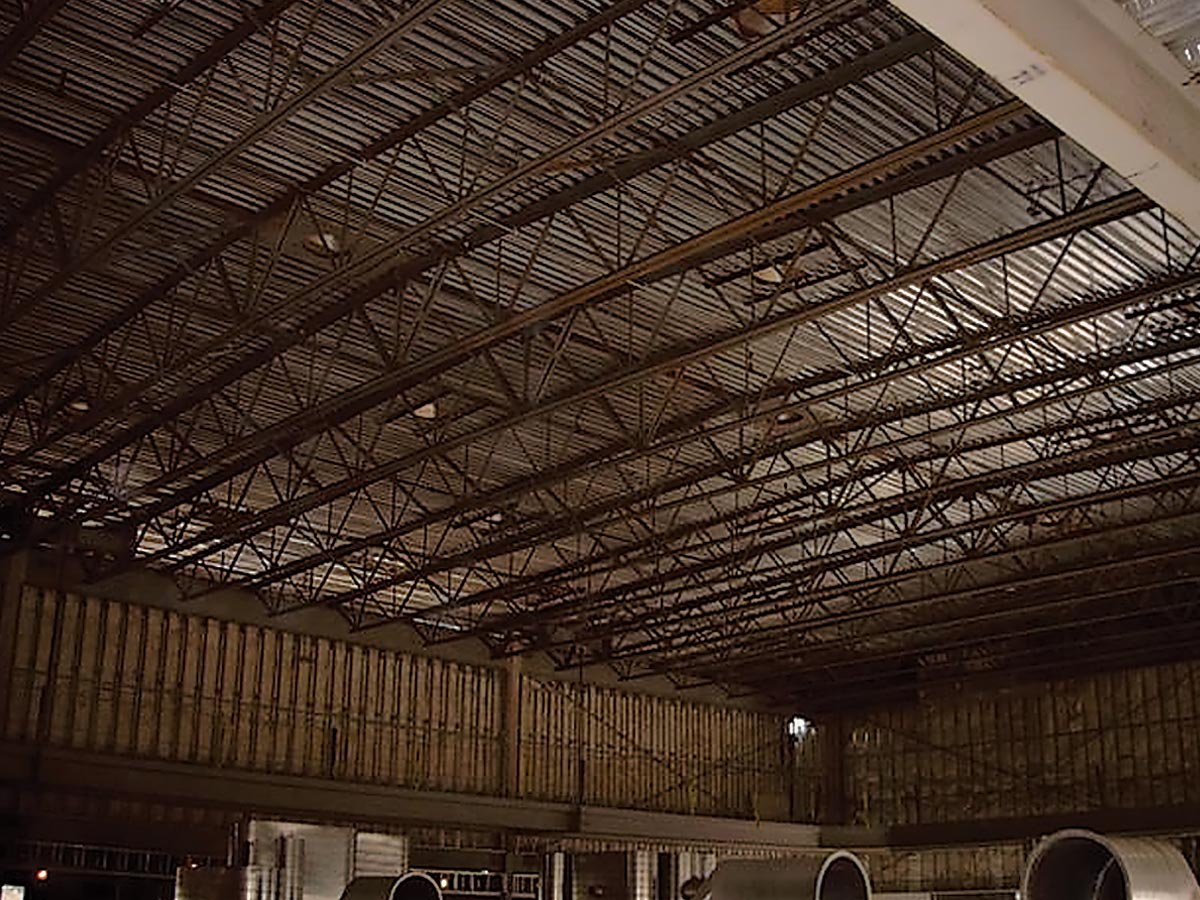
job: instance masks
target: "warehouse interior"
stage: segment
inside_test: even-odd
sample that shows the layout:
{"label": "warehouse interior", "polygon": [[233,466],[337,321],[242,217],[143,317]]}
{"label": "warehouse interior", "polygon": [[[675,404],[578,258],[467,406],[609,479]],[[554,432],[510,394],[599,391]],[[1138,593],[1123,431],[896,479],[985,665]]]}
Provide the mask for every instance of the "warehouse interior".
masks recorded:
{"label": "warehouse interior", "polygon": [[4,899],[219,900],[870,900],[1198,900],[1200,860],[1200,56],[1200,3],[1174,0],[6,0],[0,9],[0,861]]}

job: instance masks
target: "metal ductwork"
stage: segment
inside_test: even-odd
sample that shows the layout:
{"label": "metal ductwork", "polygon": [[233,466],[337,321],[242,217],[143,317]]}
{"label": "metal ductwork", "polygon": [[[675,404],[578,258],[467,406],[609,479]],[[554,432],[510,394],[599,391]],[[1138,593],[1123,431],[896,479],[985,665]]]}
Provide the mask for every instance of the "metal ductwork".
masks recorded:
{"label": "metal ductwork", "polygon": [[1200,888],[1181,852],[1166,841],[1146,838],[1109,838],[1089,831],[1072,829],[1054,833],[1039,843],[1028,860],[1022,882],[1021,900],[1200,900]]}
{"label": "metal ductwork", "polygon": [[410,872],[398,877],[361,877],[353,879],[346,887],[341,896],[341,900],[442,900],[442,892],[437,883],[426,874],[418,872]]}
{"label": "metal ductwork", "polygon": [[871,900],[871,886],[866,867],[858,857],[846,851],[838,851],[826,855],[774,860],[736,859],[721,861],[710,876],[702,880],[692,879],[680,888],[685,900]]}

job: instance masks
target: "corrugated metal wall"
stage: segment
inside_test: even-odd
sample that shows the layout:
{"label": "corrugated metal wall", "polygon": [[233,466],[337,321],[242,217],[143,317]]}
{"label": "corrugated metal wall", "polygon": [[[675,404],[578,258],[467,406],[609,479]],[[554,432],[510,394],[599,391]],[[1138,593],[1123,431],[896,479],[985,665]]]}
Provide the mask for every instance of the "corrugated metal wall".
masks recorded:
{"label": "corrugated metal wall", "polygon": [[1200,698],[1200,663],[1181,663],[1054,682],[1020,690],[997,690],[965,696],[942,696],[926,704],[898,707],[852,718],[848,723],[847,787],[857,821],[865,824],[939,822],[1077,811],[1099,808],[1134,808],[1200,801]]}
{"label": "corrugated metal wall", "polygon": [[54,745],[292,774],[309,774],[467,792],[494,792],[498,784],[499,675],[491,670],[403,655],[367,647],[126,604],[27,590],[21,602],[11,699],[5,736],[18,740],[44,739]]}
{"label": "corrugated metal wall", "polygon": [[995,893],[995,900],[1013,900],[1027,854],[1027,848],[1015,842],[991,846],[954,849],[935,849],[915,851],[869,852],[863,855],[871,872],[872,884],[876,891],[900,891],[945,892],[957,896],[966,892]]}
{"label": "corrugated metal wall", "polygon": [[769,818],[786,817],[782,719],[777,716],[631,693],[592,685],[537,681],[526,677],[522,686],[520,783],[524,797],[581,800],[589,804],[699,813],[753,815]]}
{"label": "corrugated metal wall", "polygon": [[[21,599],[4,737],[12,740],[290,774],[306,774],[411,787],[484,794],[502,794],[502,671],[158,609],[27,588]],[[531,798],[648,809],[750,816],[783,795],[783,720],[777,716],[600,688],[522,678],[520,793]]]}

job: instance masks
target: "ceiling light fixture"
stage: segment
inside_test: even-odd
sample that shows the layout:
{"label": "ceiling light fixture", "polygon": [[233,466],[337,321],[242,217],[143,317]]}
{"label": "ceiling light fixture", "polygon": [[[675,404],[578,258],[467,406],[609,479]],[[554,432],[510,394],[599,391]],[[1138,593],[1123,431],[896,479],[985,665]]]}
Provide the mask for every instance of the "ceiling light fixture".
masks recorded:
{"label": "ceiling light fixture", "polygon": [[86,412],[90,410],[90,404],[86,399],[81,398],[70,401],[69,406],[72,410],[79,412]]}
{"label": "ceiling light fixture", "polygon": [[778,266],[772,264],[753,271],[751,276],[754,280],[769,284],[781,284],[784,280],[784,274]]}
{"label": "ceiling light fixture", "polygon": [[335,234],[327,232],[315,232],[305,236],[302,243],[305,250],[314,255],[323,258],[332,258],[341,252],[340,242]]}
{"label": "ceiling light fixture", "polygon": [[424,420],[431,420],[437,418],[439,411],[436,401],[430,401],[413,409],[413,414],[416,418]]}
{"label": "ceiling light fixture", "polygon": [[761,38],[770,34],[778,27],[772,19],[752,7],[746,7],[736,11],[731,17],[735,29],[744,39],[751,40]]}

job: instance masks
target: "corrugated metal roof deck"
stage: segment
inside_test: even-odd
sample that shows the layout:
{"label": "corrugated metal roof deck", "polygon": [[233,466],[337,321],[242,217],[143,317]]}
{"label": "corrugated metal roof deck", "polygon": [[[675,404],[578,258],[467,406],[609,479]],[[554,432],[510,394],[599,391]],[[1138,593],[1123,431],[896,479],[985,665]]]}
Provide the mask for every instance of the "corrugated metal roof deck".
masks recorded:
{"label": "corrugated metal roof deck", "polygon": [[[125,4],[88,0],[61,7],[3,69],[0,160],[7,279],[0,313],[9,527],[32,544],[59,541],[66,522],[133,531],[138,555],[177,574],[254,588],[275,605],[331,603],[362,627],[406,616],[435,641],[463,632],[488,637],[499,649],[548,648],[563,662],[637,659],[629,674],[671,668],[679,647],[650,645],[690,621],[721,663],[702,675],[737,681],[746,627],[768,639],[798,610],[859,608],[882,573],[920,572],[953,555],[961,578],[1005,578],[983,559],[987,547],[1020,557],[1065,525],[1037,509],[1076,504],[1084,523],[1155,517],[1144,501],[1187,465],[1198,345],[1189,300],[1196,236],[1127,193],[1127,185],[952,53],[926,40],[884,3],[811,3],[757,42],[740,38],[710,3],[338,2],[267,2],[248,25],[241,4]],[[728,225],[798,191],[811,200],[750,227]],[[1068,223],[1105,204],[1118,211],[1080,229]],[[1114,483],[1143,490],[1108,502]],[[967,606],[938,606],[951,620]],[[436,401],[435,418],[412,414]]]}

